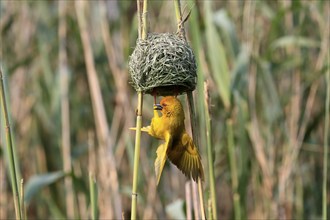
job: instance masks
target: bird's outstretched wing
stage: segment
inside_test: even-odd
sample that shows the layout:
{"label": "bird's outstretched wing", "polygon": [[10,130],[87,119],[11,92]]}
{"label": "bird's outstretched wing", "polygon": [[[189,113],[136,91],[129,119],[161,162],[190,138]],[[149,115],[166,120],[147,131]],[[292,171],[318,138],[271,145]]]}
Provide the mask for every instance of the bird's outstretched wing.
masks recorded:
{"label": "bird's outstretched wing", "polygon": [[154,164],[155,165],[155,169],[157,184],[158,185],[166,160],[167,156],[167,152],[169,148],[169,147],[172,143],[172,139],[170,135],[167,133],[165,136],[165,143],[160,145],[157,149],[156,154],[157,152],[157,157]]}
{"label": "bird's outstretched wing", "polygon": [[181,138],[177,138],[179,139],[173,141],[173,147],[168,150],[168,157],[170,161],[174,164],[189,178],[191,177],[197,182],[199,176],[203,181],[204,179],[204,174],[203,167],[201,161],[201,157],[197,148],[194,144],[193,141],[189,135],[185,132],[181,135]]}

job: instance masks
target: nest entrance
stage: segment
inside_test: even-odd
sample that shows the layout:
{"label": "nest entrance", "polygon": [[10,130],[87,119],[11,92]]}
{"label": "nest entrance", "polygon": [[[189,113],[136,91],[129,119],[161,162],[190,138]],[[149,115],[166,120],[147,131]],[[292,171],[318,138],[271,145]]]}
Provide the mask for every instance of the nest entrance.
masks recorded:
{"label": "nest entrance", "polygon": [[149,34],[145,40],[139,39],[134,51],[130,57],[129,62],[129,70],[131,77],[131,82],[133,86],[137,91],[141,91],[152,95],[155,91],[157,95],[175,95],[194,90],[196,86],[197,77],[196,70],[197,69],[194,55],[192,49],[184,39],[182,39],[176,35],[167,33],[162,33],[160,34]]}

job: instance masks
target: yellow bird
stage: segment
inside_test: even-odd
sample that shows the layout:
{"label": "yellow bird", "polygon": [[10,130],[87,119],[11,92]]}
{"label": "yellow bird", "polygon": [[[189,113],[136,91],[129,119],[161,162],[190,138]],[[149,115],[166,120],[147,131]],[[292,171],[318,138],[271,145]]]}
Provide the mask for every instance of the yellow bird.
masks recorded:
{"label": "yellow bird", "polygon": [[[197,182],[199,176],[204,181],[204,173],[200,155],[198,150],[190,136],[187,133],[185,129],[184,119],[185,119],[183,108],[181,103],[175,96],[167,96],[162,99],[160,104],[154,104],[154,116],[152,119],[150,126],[142,128],[142,131],[148,132],[148,134],[154,137],[165,141],[165,143],[161,144],[156,151],[157,155],[155,163],[155,169],[157,181],[157,186],[162,172],[167,158],[181,170],[188,178],[192,177]],[[160,110],[162,114],[160,117],[157,110]]]}

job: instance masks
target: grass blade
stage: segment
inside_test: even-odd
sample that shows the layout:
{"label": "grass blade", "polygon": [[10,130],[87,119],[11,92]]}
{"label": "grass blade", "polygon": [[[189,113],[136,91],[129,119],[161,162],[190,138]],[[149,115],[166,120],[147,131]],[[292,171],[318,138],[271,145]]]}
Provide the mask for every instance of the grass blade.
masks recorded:
{"label": "grass blade", "polygon": [[49,173],[38,175],[32,176],[28,181],[25,188],[25,202],[29,203],[33,197],[34,196],[39,192],[42,188],[54,183],[61,179],[65,176],[65,173],[62,171],[58,171],[56,172]]}
{"label": "grass blade", "polygon": [[205,14],[206,30],[206,35],[209,58],[211,66],[212,74],[217,85],[219,94],[221,98],[226,109],[229,109],[230,105],[230,77],[226,55],[224,48],[219,35],[217,33],[214,25],[212,16],[213,14],[211,7],[212,1],[204,1]]}

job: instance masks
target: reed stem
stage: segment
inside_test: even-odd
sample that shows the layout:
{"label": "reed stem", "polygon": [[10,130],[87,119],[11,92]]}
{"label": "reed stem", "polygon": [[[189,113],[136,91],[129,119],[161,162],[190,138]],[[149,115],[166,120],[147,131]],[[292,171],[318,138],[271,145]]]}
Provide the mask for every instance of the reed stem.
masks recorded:
{"label": "reed stem", "polygon": [[[144,0],[143,3],[142,21],[142,39],[146,39],[148,31],[147,20],[147,12],[148,4],[148,0]],[[141,29],[141,27],[138,28]]]}
{"label": "reed stem", "polygon": [[137,17],[138,23],[138,38],[141,39],[142,37],[142,23],[141,8],[141,1],[139,0],[137,0],[137,13],[138,19]]}
{"label": "reed stem", "polygon": [[[132,194],[131,215],[131,219],[134,220],[136,219],[137,207],[137,196],[138,196],[137,192],[138,172],[139,164],[140,150],[141,134],[142,120],[143,98],[143,93],[142,91],[138,91],[138,104],[137,108],[136,129],[135,143],[134,160],[133,175]],[[138,20],[138,25],[139,25],[138,29],[139,37],[143,38],[144,40],[147,36],[147,13],[148,1],[144,0],[143,3],[142,15],[141,16],[140,2],[141,1],[137,0]],[[142,37],[141,35],[142,32]]]}
{"label": "reed stem", "polygon": [[[66,15],[67,5],[67,1],[59,1],[59,27],[58,31],[59,43],[59,72],[60,78],[61,100],[61,133],[62,149],[63,167],[63,171],[67,173],[71,173],[72,171],[71,151],[70,134],[70,121],[69,92],[69,75],[67,61],[66,41],[67,33]],[[67,218],[71,219],[75,218],[74,207],[75,207],[74,196],[74,187],[71,176],[66,176],[64,180],[65,193],[66,207],[66,212]]]}
{"label": "reed stem", "polygon": [[205,220],[206,219],[204,205],[203,190],[202,181],[200,177],[198,179],[198,189],[200,201],[200,206],[201,216],[202,220]]}
{"label": "reed stem", "polygon": [[140,149],[141,134],[142,120],[143,97],[143,94],[140,90],[138,93],[138,106],[137,115],[136,128],[135,145],[134,160],[133,177],[132,196],[131,218],[131,219],[134,220],[136,219],[137,195],[138,197],[137,190],[138,170],[139,165]]}
{"label": "reed stem", "polygon": [[324,142],[323,149],[324,147],[323,160],[323,178],[322,197],[322,219],[325,220],[327,219],[327,176],[328,156],[328,152],[329,142],[328,144],[329,136],[329,126],[330,98],[330,72],[328,69],[326,76],[326,82],[327,90],[326,94],[325,113],[325,119],[324,138]]}
{"label": "reed stem", "polygon": [[212,215],[212,219],[217,219],[217,211],[216,206],[217,208],[216,197],[215,185],[214,166],[214,162],[213,151],[214,153],[213,147],[211,143],[211,121],[209,111],[209,101],[208,88],[206,82],[204,86],[205,104],[205,109],[206,129],[207,149],[209,176],[210,192]]}
{"label": "reed stem", "polygon": [[25,180],[21,179],[20,186],[20,204],[22,219],[26,220],[27,218],[26,207],[24,201],[24,181]]}
{"label": "reed stem", "polygon": [[184,26],[182,19],[181,7],[180,0],[173,0],[174,2],[175,12],[178,25],[178,31],[181,37],[186,40]]}
{"label": "reed stem", "polygon": [[[199,137],[197,133],[196,116],[193,98],[192,92],[190,91],[188,92],[187,93],[187,97],[189,105],[189,108],[191,123],[192,134],[194,142],[198,145],[200,143],[199,141]],[[178,25],[178,31],[181,37],[185,40],[186,40],[184,26],[182,19],[181,7],[180,0],[173,0],[174,2],[175,12]],[[204,201],[203,196],[203,191],[202,182],[200,178],[198,178],[198,188],[200,200],[200,205],[201,215],[202,219],[205,219]]]}
{"label": "reed stem", "polygon": [[[198,145],[199,141],[199,137],[197,133],[196,117],[194,104],[192,92],[190,91],[188,92],[187,93],[188,105],[189,107],[190,117],[192,129],[192,134],[194,142]],[[202,182],[199,176],[198,181],[198,187],[200,203],[201,218],[204,220],[205,218],[204,202]]]}
{"label": "reed stem", "polygon": [[16,168],[16,161],[15,161],[13,145],[12,138],[12,134],[10,125],[9,121],[9,117],[6,98],[5,90],[4,75],[1,69],[0,70],[0,92],[2,112],[3,112],[5,120],[6,140],[7,151],[8,153],[8,158],[9,168],[13,194],[15,211],[16,219],[22,219],[19,190],[18,182],[18,178]]}
{"label": "reed stem", "polygon": [[230,168],[231,178],[233,194],[234,207],[235,219],[241,219],[241,218],[240,197],[238,191],[238,178],[237,169],[235,161],[234,144],[233,125],[232,119],[227,119],[226,123],[227,125],[227,129],[228,135],[227,133],[228,140],[227,147],[228,145],[228,149]]}
{"label": "reed stem", "polygon": [[93,220],[98,219],[97,212],[97,189],[95,180],[91,172],[89,175],[89,178],[90,197],[91,213],[91,217]]}
{"label": "reed stem", "polygon": [[191,183],[190,181],[186,181],[185,185],[185,189],[186,205],[186,219],[192,219],[192,196],[191,187]]}

